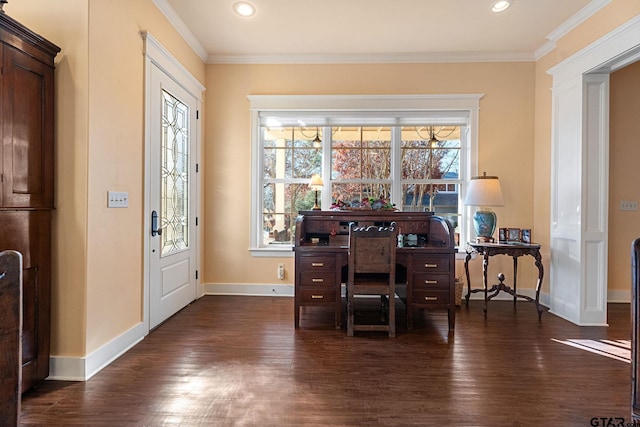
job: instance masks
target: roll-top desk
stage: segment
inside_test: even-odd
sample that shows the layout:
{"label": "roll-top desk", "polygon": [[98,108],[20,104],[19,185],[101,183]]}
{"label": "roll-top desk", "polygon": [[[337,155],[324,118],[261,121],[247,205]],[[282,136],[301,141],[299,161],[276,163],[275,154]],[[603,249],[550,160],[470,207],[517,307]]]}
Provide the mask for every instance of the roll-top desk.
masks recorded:
{"label": "roll-top desk", "polygon": [[455,327],[455,255],[453,230],[449,222],[430,212],[368,211],[301,211],[296,221],[294,250],[295,254],[295,328],[300,326],[300,307],[305,306],[323,306],[335,309],[335,327],[340,329],[342,320],[341,284],[346,281],[348,258],[348,237],[349,223],[354,222],[359,226],[387,226],[395,221],[397,230],[406,236],[415,235],[410,244],[396,248],[396,272],[397,292],[407,307],[407,327],[412,328],[414,309],[443,309],[448,311],[448,325],[451,332]]}

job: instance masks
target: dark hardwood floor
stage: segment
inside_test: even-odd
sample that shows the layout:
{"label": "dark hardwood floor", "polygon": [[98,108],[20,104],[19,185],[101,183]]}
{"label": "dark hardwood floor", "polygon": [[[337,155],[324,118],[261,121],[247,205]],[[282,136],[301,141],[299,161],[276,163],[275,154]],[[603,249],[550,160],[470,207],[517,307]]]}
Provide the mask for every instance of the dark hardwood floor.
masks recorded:
{"label": "dark hardwood floor", "polygon": [[[278,297],[207,296],[196,301],[151,333],[147,338],[87,382],[46,381],[23,396],[21,426],[59,426],[373,426],[593,426],[592,418],[623,418],[630,423],[630,364],[556,342],[551,339],[630,339],[630,308],[628,304],[609,304],[609,327],[578,327],[545,311],[540,322],[533,304],[492,301],[485,320],[481,301],[474,300],[457,311],[455,334],[448,333],[446,312],[423,312],[415,318],[415,328],[410,331],[398,320],[398,336],[390,339],[385,332],[359,333],[349,339],[344,330],[334,330],[332,313],[313,307],[304,308],[299,331],[293,328],[293,299]],[[405,309],[398,303],[398,318],[403,319]]]}

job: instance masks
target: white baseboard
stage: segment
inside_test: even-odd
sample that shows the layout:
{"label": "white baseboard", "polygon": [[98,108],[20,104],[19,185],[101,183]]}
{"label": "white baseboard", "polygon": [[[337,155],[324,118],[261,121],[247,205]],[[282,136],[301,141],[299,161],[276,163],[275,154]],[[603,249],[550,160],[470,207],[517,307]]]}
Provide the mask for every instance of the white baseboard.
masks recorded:
{"label": "white baseboard", "polygon": [[54,355],[50,357],[50,376],[46,379],[53,380],[76,381],[86,381],[105,367],[107,366],[143,339],[145,335],[145,329],[143,323],[139,323],[124,333],[105,344],[89,355],[84,357],[74,357],[56,356]]}
{"label": "white baseboard", "polygon": [[230,295],[253,296],[273,296],[294,297],[294,284],[210,284],[204,284],[204,295]]}
{"label": "white baseboard", "polygon": [[631,303],[631,290],[621,291],[613,291],[609,290],[607,293],[607,302],[612,303]]}

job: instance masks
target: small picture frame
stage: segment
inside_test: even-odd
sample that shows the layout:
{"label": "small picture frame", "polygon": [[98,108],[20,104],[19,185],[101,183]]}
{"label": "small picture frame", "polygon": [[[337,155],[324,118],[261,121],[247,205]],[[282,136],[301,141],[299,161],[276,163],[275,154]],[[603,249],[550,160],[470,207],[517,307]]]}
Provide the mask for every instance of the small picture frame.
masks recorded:
{"label": "small picture frame", "polygon": [[522,229],[521,232],[521,239],[522,243],[524,243],[528,244],[532,243],[531,236],[531,230],[529,229]]}
{"label": "small picture frame", "polygon": [[507,231],[507,241],[512,242],[520,242],[520,229],[518,228],[508,228]]}
{"label": "small picture frame", "polygon": [[499,241],[503,242],[507,240],[507,228],[499,228]]}

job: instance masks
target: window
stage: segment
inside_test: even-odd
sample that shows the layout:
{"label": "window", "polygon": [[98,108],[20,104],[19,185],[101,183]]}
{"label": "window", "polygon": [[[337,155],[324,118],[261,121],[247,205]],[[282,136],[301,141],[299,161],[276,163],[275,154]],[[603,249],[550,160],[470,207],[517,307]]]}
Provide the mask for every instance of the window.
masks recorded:
{"label": "window", "polygon": [[403,211],[433,211],[449,220],[459,234],[468,238],[469,221],[462,202],[469,177],[476,172],[477,118],[480,95],[417,96],[249,96],[252,108],[252,163],[254,174],[252,184],[252,254],[283,256],[284,251],[290,252],[295,233],[295,221],[299,211],[312,209],[317,194],[307,186],[313,173],[322,176],[325,186],[319,193],[319,203],[325,211],[333,205],[362,205],[373,201],[380,204],[391,204]]}

